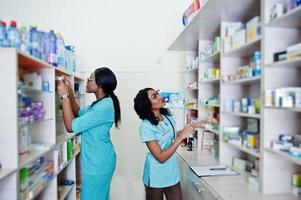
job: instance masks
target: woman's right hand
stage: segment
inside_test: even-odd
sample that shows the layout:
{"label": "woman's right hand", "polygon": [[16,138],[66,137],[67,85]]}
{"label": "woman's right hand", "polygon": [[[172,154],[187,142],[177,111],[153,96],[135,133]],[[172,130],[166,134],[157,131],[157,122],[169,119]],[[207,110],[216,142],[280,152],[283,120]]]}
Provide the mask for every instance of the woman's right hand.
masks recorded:
{"label": "woman's right hand", "polygon": [[181,131],[179,135],[181,139],[182,140],[188,137],[194,132],[195,132],[195,130],[194,125],[193,127],[190,123],[189,125],[186,125]]}
{"label": "woman's right hand", "polygon": [[67,76],[63,75],[62,78],[63,76],[63,83],[67,86],[69,91],[72,90],[71,84]]}

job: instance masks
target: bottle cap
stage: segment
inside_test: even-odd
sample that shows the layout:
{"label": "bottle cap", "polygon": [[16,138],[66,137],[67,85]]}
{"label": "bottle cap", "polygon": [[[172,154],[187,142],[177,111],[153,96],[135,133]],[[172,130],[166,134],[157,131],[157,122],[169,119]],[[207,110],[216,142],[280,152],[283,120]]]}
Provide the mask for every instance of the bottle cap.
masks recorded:
{"label": "bottle cap", "polygon": [[14,20],[13,19],[10,23],[11,28],[12,27],[16,27],[17,26],[17,22]]}

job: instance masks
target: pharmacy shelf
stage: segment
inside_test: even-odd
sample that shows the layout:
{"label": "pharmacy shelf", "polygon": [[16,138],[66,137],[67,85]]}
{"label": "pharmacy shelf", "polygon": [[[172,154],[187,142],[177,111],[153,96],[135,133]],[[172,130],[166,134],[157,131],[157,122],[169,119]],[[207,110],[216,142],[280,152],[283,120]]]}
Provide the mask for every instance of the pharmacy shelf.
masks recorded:
{"label": "pharmacy shelf", "polygon": [[47,93],[45,94],[49,93],[50,94],[54,91],[45,91],[40,89],[36,89],[29,86],[19,86],[18,88],[18,92],[20,95],[21,91],[24,91],[32,93]]}
{"label": "pharmacy shelf", "polygon": [[17,169],[7,168],[0,168],[0,181],[10,175],[14,173]]}
{"label": "pharmacy shelf", "polygon": [[300,28],[301,26],[300,20],[301,18],[301,6],[299,6],[292,10],[277,18],[265,24],[267,25],[264,26],[269,27],[277,27],[294,28]]}
{"label": "pharmacy shelf", "polygon": [[265,148],[266,151],[272,153],[281,157],[287,160],[288,161],[292,162],[296,164],[301,165],[301,158],[295,157],[285,152],[278,150],[277,150],[270,148]]}
{"label": "pharmacy shelf", "polygon": [[212,54],[207,57],[200,60],[199,59],[199,63],[215,63],[219,61],[220,59],[220,51],[219,51],[217,52],[216,52]]}
{"label": "pharmacy shelf", "polygon": [[198,72],[198,67],[188,70],[184,71],[187,73],[196,72]]}
{"label": "pharmacy shelf", "polygon": [[44,190],[53,179],[55,177],[53,174],[52,176],[48,182],[47,182],[43,180],[42,180],[38,183],[36,185],[31,191],[28,191],[29,195],[28,199],[31,200],[33,200],[37,198],[40,193]]}
{"label": "pharmacy shelf", "polygon": [[219,132],[219,130],[212,129],[206,128],[204,130],[211,132],[217,135],[221,134]]}
{"label": "pharmacy shelf", "polygon": [[70,139],[71,139],[78,135],[80,133],[67,133],[59,135],[56,139],[57,143],[56,141],[56,146],[58,146],[67,141]]}
{"label": "pharmacy shelf", "polygon": [[58,138],[58,140],[56,144],[48,145],[48,147],[44,149],[40,150],[33,150],[27,155],[23,157],[20,157],[19,169],[23,168],[26,165],[32,162],[42,156],[43,156],[48,153],[52,150],[59,146],[64,142],[68,141],[68,140],[73,138],[79,134],[70,133],[72,134],[66,134]]}
{"label": "pharmacy shelf", "polygon": [[265,106],[266,109],[270,109],[281,110],[285,110],[293,112],[301,112],[301,108],[285,108],[281,107],[269,106]]}
{"label": "pharmacy shelf", "polygon": [[74,157],[64,164],[62,168],[57,172],[54,174],[53,175],[48,182],[42,181],[40,182],[40,186],[36,192],[34,192],[34,194],[28,199],[32,199],[32,200],[36,198],[48,185],[54,178],[55,177],[63,171],[73,160],[79,153],[78,151],[77,154],[74,155]]}
{"label": "pharmacy shelf", "polygon": [[242,151],[257,158],[260,158],[260,153],[258,151],[248,148],[244,147],[244,146],[229,142],[223,141],[225,144],[229,144],[228,145],[240,150],[241,151]]}
{"label": "pharmacy shelf", "polygon": [[283,68],[283,67],[288,68],[297,68],[301,67],[301,57],[299,58],[288,60],[275,62],[264,65],[265,68],[270,68],[274,67]]}
{"label": "pharmacy shelf", "polygon": [[219,108],[221,106],[218,104],[200,104],[204,107],[214,107]]}
{"label": "pharmacy shelf", "polygon": [[185,91],[197,91],[199,89],[197,88],[186,88]]}
{"label": "pharmacy shelf", "polygon": [[238,80],[232,81],[223,82],[223,84],[237,84],[248,85],[260,83],[261,79],[261,76],[256,76],[258,77],[254,77],[242,79]]}
{"label": "pharmacy shelf", "polygon": [[43,68],[54,68],[56,67],[44,61],[34,57],[26,53],[22,52],[18,50],[14,50],[18,53],[17,54],[19,62],[19,66],[23,68],[32,69],[30,70],[35,70]]}
{"label": "pharmacy shelf", "polygon": [[69,186],[64,186],[66,185],[62,186],[64,185],[59,186],[59,190],[63,191],[60,193],[60,195],[59,200],[63,200],[66,199],[66,198],[75,185],[74,183],[73,185]]}
{"label": "pharmacy shelf", "polygon": [[245,44],[237,48],[229,50],[229,51],[224,53],[223,56],[226,57],[249,57],[256,51],[260,50],[261,37],[258,37],[253,41]]}
{"label": "pharmacy shelf", "polygon": [[29,154],[25,156],[20,157],[19,162],[19,169],[21,169],[28,164],[34,161],[40,157],[45,155],[51,151],[55,146],[55,144],[51,145],[49,145],[49,147],[44,149],[36,150],[31,150]]}
{"label": "pharmacy shelf", "polygon": [[200,80],[200,83],[206,84],[207,83],[218,84],[220,82],[220,78],[214,78],[216,79],[206,80]]}
{"label": "pharmacy shelf", "polygon": [[57,67],[48,63],[47,62],[34,57],[26,53],[16,50],[17,53],[19,58],[19,63],[20,67],[28,69],[35,70],[43,68],[55,69],[57,75],[61,75],[72,76],[78,81],[84,81],[84,78],[83,78],[79,75],[61,68],[57,68]]}
{"label": "pharmacy shelf", "polygon": [[239,112],[222,112],[222,114],[226,114],[238,116],[242,117],[253,118],[260,119],[260,114],[251,114]]}
{"label": "pharmacy shelf", "polygon": [[52,121],[54,119],[50,118],[48,119],[43,119],[35,122],[29,123],[20,123],[19,126],[20,128],[23,127],[27,126],[31,126],[39,124],[46,122]]}
{"label": "pharmacy shelf", "polygon": [[[220,17],[221,13],[220,10],[221,4],[219,0],[209,0],[203,5],[201,5],[202,7],[196,14],[194,18],[190,22],[190,23],[186,25],[181,32],[174,41],[168,48],[168,50],[183,51],[198,51],[198,42],[200,39],[205,40],[213,40],[213,35],[217,35],[220,25]],[[201,31],[205,29],[207,31]]]}

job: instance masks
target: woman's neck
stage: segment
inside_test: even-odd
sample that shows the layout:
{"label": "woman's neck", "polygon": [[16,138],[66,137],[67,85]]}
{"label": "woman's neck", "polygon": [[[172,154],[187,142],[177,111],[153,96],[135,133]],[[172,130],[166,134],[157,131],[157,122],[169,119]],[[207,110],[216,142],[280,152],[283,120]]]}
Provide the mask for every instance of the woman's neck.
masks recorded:
{"label": "woman's neck", "polygon": [[160,114],[160,110],[155,110],[153,111],[156,118],[157,116],[161,122],[162,120],[163,122],[163,117],[161,113]]}
{"label": "woman's neck", "polygon": [[95,95],[97,100],[98,100],[104,97],[105,95],[106,97],[106,94],[100,91],[96,91]]}

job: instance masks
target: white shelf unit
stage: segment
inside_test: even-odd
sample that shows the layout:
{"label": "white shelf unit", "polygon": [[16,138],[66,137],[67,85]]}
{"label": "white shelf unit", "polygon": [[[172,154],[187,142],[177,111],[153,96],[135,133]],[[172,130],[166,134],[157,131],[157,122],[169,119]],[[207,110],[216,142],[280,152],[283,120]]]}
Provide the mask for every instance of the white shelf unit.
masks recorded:
{"label": "white shelf unit", "polygon": [[[261,98],[261,77],[253,77],[244,79],[226,82],[222,80],[220,85],[221,91],[221,106],[220,133],[222,138],[224,138],[223,133],[223,127],[236,126],[246,130],[246,122],[248,118],[253,118],[259,121],[261,125],[261,114],[252,114],[240,112],[235,112],[227,110],[225,101],[231,99],[239,101],[243,98]],[[238,68],[250,64],[254,51],[261,51],[262,37],[258,36],[257,38],[251,41],[230,50],[221,54],[221,75],[222,77],[230,75],[237,74]],[[229,10],[226,9],[229,7],[222,7],[221,32],[221,38],[226,37],[226,27],[231,23],[239,21],[245,24],[254,17],[261,16],[260,10],[261,6],[259,0],[249,0],[247,1],[239,1],[235,11],[231,14],[231,9],[234,9],[235,6]],[[220,139],[220,162],[231,166],[234,158],[239,158],[251,161],[255,163],[259,163],[255,168],[261,172],[260,164],[262,162],[261,155],[261,149],[255,150],[244,147],[244,146],[229,142],[225,142],[224,139]],[[259,189],[261,186],[261,181],[263,178],[262,174],[259,178]],[[263,136],[259,132],[259,139]]]}
{"label": "white shelf unit", "polygon": [[[0,134],[0,160],[2,167],[0,170],[0,199],[46,199],[57,200],[57,178],[61,172],[55,172],[48,182],[39,181],[39,187],[34,187],[28,197],[22,197],[20,191],[20,171],[23,167],[27,167],[42,156],[51,163],[51,167],[54,167],[54,151],[69,140],[79,137],[79,135],[67,133],[64,127],[62,120],[57,120],[58,117],[56,109],[60,103],[57,99],[55,77],[61,75],[66,75],[73,86],[77,83],[82,86],[86,82],[80,76],[55,67],[43,61],[12,48],[0,48],[0,61],[1,65],[0,72],[1,76],[0,83],[0,87],[2,90],[2,94],[0,110],[0,117],[2,130]],[[29,124],[21,124],[18,117],[19,103],[19,95],[21,91],[25,92],[33,101],[41,101],[46,112],[44,119],[35,123]],[[43,80],[49,83],[50,92],[46,92],[28,87],[19,87],[18,82],[25,72],[36,72],[41,75]],[[29,154],[19,155],[19,146],[21,141],[20,128],[28,127],[31,140]],[[80,158],[73,157],[70,161],[69,165],[63,167],[66,172],[72,174],[75,182],[76,173],[75,160]],[[75,189],[68,194],[68,199],[76,199],[76,194]],[[85,96],[83,95],[80,100],[81,103],[85,103]],[[41,145],[32,145],[37,143]],[[41,179],[33,179],[37,181]]]}
{"label": "white shelf unit", "polygon": [[257,158],[260,158],[260,155],[258,151],[251,149],[248,148],[241,145],[235,144],[236,143],[226,142],[224,141],[223,143],[227,144],[237,149],[239,149],[239,150],[251,155]]}
{"label": "white shelf unit", "polygon": [[[259,189],[262,194],[284,194],[288,199],[296,199],[291,194],[291,174],[297,172],[301,172],[301,159],[295,158],[282,152],[278,152],[270,148],[271,141],[276,139],[280,133],[293,134],[300,133],[301,127],[300,121],[301,117],[300,109],[289,109],[264,106],[264,90],[282,87],[301,87],[301,58],[291,60],[276,62],[273,61],[273,53],[283,51],[289,46],[301,42],[301,33],[300,29],[301,25],[301,7],[298,7],[293,10],[274,20],[269,22],[270,7],[276,3],[281,3],[286,4],[286,0],[210,0],[201,9],[194,18],[184,29],[168,49],[169,50],[184,51],[197,51],[204,41],[210,40],[217,35],[218,29],[220,29],[221,40],[225,34],[224,28],[228,23],[240,21],[245,23],[256,16],[260,16],[261,26],[261,35],[256,39],[237,48],[228,51],[215,54],[200,60],[199,73],[199,77],[202,77],[202,71],[216,63],[220,64],[221,75],[226,75],[235,74],[238,67],[249,64],[250,58],[255,51],[261,51],[261,76],[252,78],[228,82],[224,82],[221,80],[209,82],[204,82],[200,78],[199,87],[199,99],[210,94],[215,94],[219,89],[221,102],[220,125],[220,137],[222,137],[222,128],[226,126],[238,126],[243,127],[245,118],[254,118],[259,120],[260,129],[260,144],[259,151],[255,151],[238,145],[230,144],[220,140],[220,152],[219,161],[224,164],[232,164],[232,157],[241,157],[247,159],[259,161]],[[227,112],[223,111],[224,105],[223,99],[228,97],[234,97],[238,99],[245,97],[259,98],[261,102],[260,113],[255,114]],[[199,118],[202,119],[202,110],[204,105],[199,105]],[[206,21],[208,28],[204,28],[204,21]],[[214,12],[212,12],[212,6],[216,6]]]}
{"label": "white shelf unit", "polygon": [[[187,88],[190,83],[195,82],[193,83],[198,83],[198,67],[197,67],[192,70],[186,71],[185,74],[185,88]],[[199,86],[196,88],[190,89],[186,89],[184,95],[185,93],[185,103],[186,103],[190,100],[194,99],[194,100],[198,99],[198,94]],[[189,107],[185,106],[184,115],[185,118],[184,123],[186,126],[187,122],[187,116],[192,112],[196,112],[198,111],[198,107],[192,108],[194,107]],[[197,56],[196,52],[187,52],[187,56],[191,57],[195,57]]]}
{"label": "white shelf unit", "polygon": [[[274,4],[279,3],[286,5],[286,0],[262,0],[264,25],[262,41],[263,45],[263,62],[264,66],[263,71],[263,82],[262,93],[263,95],[265,90],[283,87],[301,87],[301,81],[300,77],[301,73],[301,58],[274,62],[273,58],[273,54],[281,51],[285,51],[287,47],[301,42],[301,6],[298,7],[273,20],[269,20],[270,12],[269,8]],[[260,148],[265,149],[262,155],[266,161],[262,163],[262,172],[267,178],[263,179],[262,188],[265,193],[289,193],[291,190],[291,175],[297,172],[301,172],[301,159],[292,156],[288,154],[271,148],[271,142],[277,139],[280,134],[291,134],[296,135],[300,134],[301,129],[300,122],[301,116],[300,109],[291,108],[265,107],[263,109],[263,118],[262,131],[265,135]]]}

